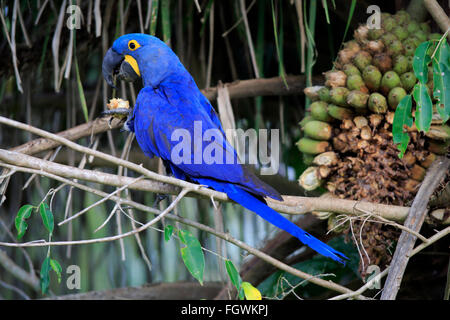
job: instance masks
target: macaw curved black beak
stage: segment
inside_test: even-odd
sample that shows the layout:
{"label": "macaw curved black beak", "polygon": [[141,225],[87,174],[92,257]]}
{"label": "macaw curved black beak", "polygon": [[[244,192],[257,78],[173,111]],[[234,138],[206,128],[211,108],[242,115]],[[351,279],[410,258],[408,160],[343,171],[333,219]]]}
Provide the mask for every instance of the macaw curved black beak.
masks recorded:
{"label": "macaw curved black beak", "polygon": [[141,77],[138,75],[123,55],[119,54],[111,48],[109,48],[103,60],[102,66],[102,70],[103,76],[106,81],[111,87],[116,88],[113,81],[114,75],[118,75],[119,79],[131,82],[133,82]]}
{"label": "macaw curved black beak", "polygon": [[109,48],[103,60],[102,67],[103,76],[106,81],[111,87],[115,88],[114,82],[113,80],[113,76],[119,72],[119,68],[124,58],[123,56],[117,53],[111,48]]}

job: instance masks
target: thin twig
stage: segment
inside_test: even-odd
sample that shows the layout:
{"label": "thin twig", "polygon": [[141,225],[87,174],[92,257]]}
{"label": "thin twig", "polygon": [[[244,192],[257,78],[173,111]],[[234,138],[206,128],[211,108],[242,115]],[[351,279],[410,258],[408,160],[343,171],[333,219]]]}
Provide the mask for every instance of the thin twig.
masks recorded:
{"label": "thin twig", "polygon": [[110,199],[111,199],[111,197],[119,193],[127,188],[133,184],[143,179],[143,176],[140,176],[129,183],[124,185],[116,190],[105,197],[87,207],[75,214],[57,224],[59,225],[57,226],[61,226],[67,223],[72,220],[77,218],[88,211],[97,206],[105,202]]}
{"label": "thin twig", "polygon": [[[231,27],[224,32],[222,33],[222,37],[225,37],[233,30],[243,21],[243,17],[241,16]],[[253,0],[247,8],[246,11],[246,13],[247,15],[256,2],[256,0]]]}
{"label": "thin twig", "polygon": [[247,39],[249,49],[252,63],[255,75],[256,78],[260,78],[260,75],[258,67],[255,56],[255,52],[251,35],[251,33],[247,17],[247,13],[245,7],[245,1],[243,0],[239,0],[240,8],[242,16],[244,23]]}

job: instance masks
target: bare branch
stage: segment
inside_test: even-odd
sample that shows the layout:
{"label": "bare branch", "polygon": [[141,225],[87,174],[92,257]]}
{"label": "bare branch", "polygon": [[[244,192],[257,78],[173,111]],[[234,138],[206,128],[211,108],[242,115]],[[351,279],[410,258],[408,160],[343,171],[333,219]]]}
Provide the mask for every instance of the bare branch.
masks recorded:
{"label": "bare branch", "polygon": [[40,291],[39,279],[33,274],[27,272],[19,266],[7,255],[5,251],[0,250],[0,265],[1,265],[16,278],[29,285],[36,291]]}
{"label": "bare branch", "polygon": [[[84,169],[75,168],[70,166],[55,163],[19,153],[0,149],[0,161],[17,166],[31,168],[67,178],[72,179],[76,179],[110,185],[118,188],[128,184],[130,189],[153,192],[163,194],[177,194],[180,188],[198,186],[184,181],[152,173],[151,181],[147,179],[133,183],[133,178]],[[289,214],[305,214],[314,211],[324,211],[355,215],[357,216],[368,212],[375,216],[380,216],[388,220],[401,221],[405,218],[409,208],[405,207],[387,205],[358,201],[333,198],[329,198],[325,199],[317,197],[283,196],[284,202],[267,199],[268,205],[275,210],[281,212]],[[206,198],[213,198],[219,201],[230,201],[226,194],[205,188],[201,188],[195,191],[199,195]],[[123,164],[125,162],[128,166],[128,161],[110,156]],[[148,171],[141,166],[137,166],[141,170],[141,174]],[[0,166],[4,166],[0,162]],[[167,179],[171,180],[167,183]]]}
{"label": "bare branch", "polygon": [[[441,29],[443,33],[447,33],[450,28],[450,20],[448,16],[436,0],[423,0],[423,4],[428,11],[434,19]],[[450,39],[450,34],[448,34],[446,38]]]}

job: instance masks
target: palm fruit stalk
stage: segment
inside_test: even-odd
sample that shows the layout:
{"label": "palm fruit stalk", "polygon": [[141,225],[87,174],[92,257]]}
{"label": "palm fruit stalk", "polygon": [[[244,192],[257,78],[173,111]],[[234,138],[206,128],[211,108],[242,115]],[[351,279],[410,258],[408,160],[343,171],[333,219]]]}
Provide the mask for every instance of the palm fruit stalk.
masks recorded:
{"label": "palm fruit stalk", "polygon": [[[309,115],[301,122],[303,137],[298,141],[297,146],[310,167],[299,177],[299,183],[306,190],[313,190],[320,186],[325,187],[333,197],[396,205],[410,205],[428,168],[438,155],[448,154],[450,143],[450,127],[433,118],[431,129],[425,134],[417,131],[414,126],[408,129],[410,140],[404,157],[400,159],[397,147],[393,142],[392,127],[395,109],[402,98],[411,92],[417,81],[411,64],[417,45],[437,35],[430,34],[430,29],[427,24],[418,24],[404,11],[399,11],[395,15],[383,14],[380,30],[371,30],[365,25],[361,25],[354,33],[354,40],[347,42],[339,53],[333,69],[325,73],[326,82],[323,87],[305,88],[305,93],[314,91],[314,102],[310,105]],[[361,239],[366,252],[360,265],[360,272],[364,277],[365,271],[361,267],[375,264],[383,268],[391,262],[392,247],[399,237],[398,229],[379,223],[353,221],[354,239]],[[322,216],[328,219],[329,228],[336,231],[336,215],[326,214]],[[350,230],[347,225],[346,232]]]}

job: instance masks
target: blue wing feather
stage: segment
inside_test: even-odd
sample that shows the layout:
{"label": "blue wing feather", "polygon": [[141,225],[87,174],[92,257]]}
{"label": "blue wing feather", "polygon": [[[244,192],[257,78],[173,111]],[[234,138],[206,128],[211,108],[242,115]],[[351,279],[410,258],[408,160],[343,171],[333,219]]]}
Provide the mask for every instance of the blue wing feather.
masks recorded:
{"label": "blue wing feather", "polygon": [[[204,108],[199,108],[199,101],[195,98],[195,94],[184,88],[180,91],[180,86],[168,84],[157,88],[143,88],[138,96],[134,113],[136,133],[136,138],[144,153],[153,154],[172,163],[172,150],[180,141],[171,139],[173,131],[179,129],[187,130],[192,138],[194,135],[194,121],[201,122],[201,133],[203,134],[209,129],[219,129],[215,123],[218,119],[211,118],[209,111]],[[195,143],[192,143],[190,163],[186,162],[171,164],[190,177],[206,177],[238,184],[247,190],[263,197],[268,196],[281,201],[279,193],[271,187],[264,183],[239,163],[236,152],[227,141],[222,129],[222,141],[214,141],[215,147],[221,150],[223,162],[210,165],[203,163],[195,163]],[[212,142],[206,141],[201,141],[203,150]],[[233,163],[226,162],[229,158],[233,158]]]}

